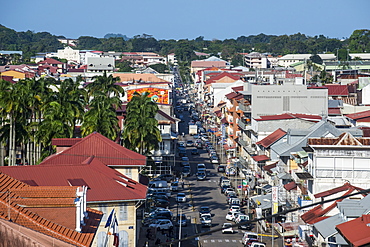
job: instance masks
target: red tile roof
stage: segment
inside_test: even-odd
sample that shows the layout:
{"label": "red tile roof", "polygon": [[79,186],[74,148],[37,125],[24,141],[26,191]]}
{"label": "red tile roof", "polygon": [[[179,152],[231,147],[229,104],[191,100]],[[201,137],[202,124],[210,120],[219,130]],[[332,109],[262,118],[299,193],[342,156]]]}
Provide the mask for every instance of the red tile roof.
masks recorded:
{"label": "red tile roof", "polygon": [[[0,172],[0,192],[10,191],[9,193],[0,193],[0,218],[9,220],[9,215],[12,222],[17,224],[74,245],[75,246],[91,246],[93,239],[102,216],[101,212],[87,208],[89,218],[82,227],[82,231],[78,232],[74,230],[75,226],[75,220],[76,210],[74,203],[67,205],[62,204],[67,199],[72,200],[77,196],[75,195],[77,187],[66,186],[54,188],[46,187],[32,187],[3,173]],[[47,197],[50,204],[42,204]],[[25,203],[31,205],[30,209],[24,206]],[[51,207],[50,202],[54,203],[55,207]],[[38,207],[34,208],[36,202]],[[9,195],[11,199],[9,205]],[[51,197],[55,197],[54,201]]]}
{"label": "red tile roof", "polygon": [[68,149],[54,155],[50,156],[40,164],[80,164],[90,157],[94,157],[94,159],[98,159],[103,163],[108,166],[146,166],[146,157],[128,149],[114,142],[102,135],[95,132],[82,139],[74,145]]}
{"label": "red tile roof", "polygon": [[42,61],[38,62],[38,64],[65,64],[55,59],[51,58],[48,58]]}
{"label": "red tile roof", "polygon": [[341,110],[340,108],[329,108],[328,111],[328,115],[342,115]]}
{"label": "red tile roof", "polygon": [[362,217],[340,224],[336,226],[337,231],[350,243],[353,247],[368,246],[370,245],[370,215],[362,215]]}
{"label": "red tile roof", "polygon": [[234,92],[232,92],[225,95],[225,97],[229,99],[229,100],[237,96],[238,94]]}
{"label": "red tile roof", "polygon": [[268,165],[263,166],[262,168],[270,173],[272,173],[272,170],[271,169],[275,168],[278,163],[279,162],[275,162],[275,163]]}
{"label": "red tile roof", "polygon": [[365,111],[351,114],[346,114],[345,116],[352,119],[357,121],[365,118],[369,118],[370,116],[370,110],[367,110],[369,111]]}
{"label": "red tile roof", "polygon": [[[226,77],[230,78],[232,81],[236,81],[239,80],[242,75],[243,74],[233,73],[223,72],[221,73],[216,74],[218,75],[213,76],[205,82],[206,85],[217,82],[217,81],[222,79]],[[211,74],[207,74],[208,77]]]}
{"label": "red tile roof", "polygon": [[349,94],[347,85],[330,84],[326,84],[324,87],[328,88],[328,96],[348,96]]}
{"label": "red tile roof", "polygon": [[280,139],[284,136],[285,136],[287,132],[286,132],[280,128],[278,129],[263,139],[259,141],[255,144],[260,145],[261,145],[265,148],[267,148],[271,146],[274,143]]}
{"label": "red tile roof", "polygon": [[87,201],[108,201],[131,200],[145,199],[147,187],[125,176],[113,169],[108,167],[100,161],[100,159],[92,156],[79,163],[59,163],[43,164],[32,166],[24,166],[0,167],[0,171],[13,177],[19,180],[34,180],[38,186],[71,186],[71,179],[83,179],[89,187]]}
{"label": "red tile roof", "polygon": [[285,114],[260,116],[260,119],[254,119],[257,121],[266,121],[277,120],[296,119],[301,119],[313,122],[319,122],[322,118],[321,116],[317,115],[313,115],[294,113],[283,113]]}
{"label": "red tile roof", "polygon": [[288,191],[292,190],[297,188],[297,184],[293,181],[289,183],[284,185],[284,188]]}
{"label": "red tile roof", "polygon": [[255,156],[252,156],[253,159],[258,162],[259,161],[263,161],[270,160],[270,158],[268,156],[264,155],[259,155]]}
{"label": "red tile roof", "polygon": [[226,68],[227,64],[226,65],[226,61],[204,61],[200,60],[202,61],[192,61],[191,63],[191,67],[194,68],[214,68],[212,67],[219,68]]}
{"label": "red tile roof", "polygon": [[236,92],[244,91],[243,90],[244,86],[239,86],[231,88]]}

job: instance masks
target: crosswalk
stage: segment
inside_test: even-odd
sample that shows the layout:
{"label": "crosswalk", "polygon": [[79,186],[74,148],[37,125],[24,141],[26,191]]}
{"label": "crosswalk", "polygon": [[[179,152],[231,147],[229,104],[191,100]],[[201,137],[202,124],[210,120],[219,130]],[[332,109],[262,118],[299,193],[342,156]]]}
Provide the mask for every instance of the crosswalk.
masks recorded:
{"label": "crosswalk", "polygon": [[205,244],[210,243],[242,243],[242,240],[238,240],[232,239],[233,240],[227,239],[206,239],[208,240],[203,240],[201,241]]}

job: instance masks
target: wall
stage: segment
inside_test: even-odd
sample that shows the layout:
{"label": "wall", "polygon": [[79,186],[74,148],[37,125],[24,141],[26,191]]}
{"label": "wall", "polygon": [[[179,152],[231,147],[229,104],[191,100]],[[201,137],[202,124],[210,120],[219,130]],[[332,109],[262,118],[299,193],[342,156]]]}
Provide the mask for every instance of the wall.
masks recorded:
{"label": "wall", "polygon": [[308,90],[305,85],[252,85],[252,117],[256,118],[260,116],[267,115],[281,114],[287,112],[320,115],[328,113],[328,91],[325,89],[321,90]]}

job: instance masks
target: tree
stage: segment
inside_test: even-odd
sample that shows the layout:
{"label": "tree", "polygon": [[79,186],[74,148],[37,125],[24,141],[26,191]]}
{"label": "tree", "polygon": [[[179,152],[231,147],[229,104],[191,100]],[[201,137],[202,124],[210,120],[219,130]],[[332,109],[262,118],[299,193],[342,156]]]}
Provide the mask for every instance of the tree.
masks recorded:
{"label": "tree", "polygon": [[314,63],[318,64],[322,64],[323,62],[320,56],[316,54],[312,54],[314,55],[311,55],[309,59]]}
{"label": "tree", "polygon": [[164,64],[155,64],[148,66],[153,69],[159,73],[165,73],[166,71],[167,69],[168,71],[168,66]]}
{"label": "tree", "polygon": [[131,100],[127,105],[126,114],[126,120],[125,118],[123,137],[125,147],[129,149],[137,152],[144,155],[150,154],[150,152],[159,148],[159,142],[162,142],[161,134],[158,128],[158,122],[155,118],[158,108],[157,104],[148,97],[149,93],[145,93],[141,95],[139,93],[135,92]]}

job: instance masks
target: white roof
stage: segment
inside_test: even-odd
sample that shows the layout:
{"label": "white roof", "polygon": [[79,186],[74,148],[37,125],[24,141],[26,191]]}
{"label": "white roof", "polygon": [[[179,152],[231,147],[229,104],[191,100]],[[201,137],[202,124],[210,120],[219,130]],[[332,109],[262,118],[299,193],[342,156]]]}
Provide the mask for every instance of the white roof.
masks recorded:
{"label": "white roof", "polygon": [[[308,59],[313,55],[311,54],[288,54],[280,58],[277,59],[279,60],[301,60]],[[325,60],[329,60],[336,59],[336,58],[335,54],[316,54],[321,57],[321,59]]]}

